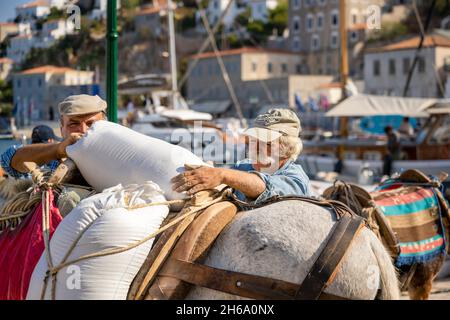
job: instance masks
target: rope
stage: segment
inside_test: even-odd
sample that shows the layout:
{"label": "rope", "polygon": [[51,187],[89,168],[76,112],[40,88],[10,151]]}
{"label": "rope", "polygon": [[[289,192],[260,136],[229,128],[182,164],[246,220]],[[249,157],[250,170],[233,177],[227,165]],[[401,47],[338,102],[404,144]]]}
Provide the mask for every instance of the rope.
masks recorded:
{"label": "rope", "polygon": [[86,231],[92,226],[95,221],[91,222],[87,227],[82,230],[70,247],[60,264],[53,266],[48,262],[48,270],[44,282],[41,295],[41,300],[44,299],[48,284],[48,279],[51,275],[52,281],[52,289],[51,296],[54,301],[56,294],[56,276],[59,271],[64,268],[84,260],[106,256],[120,253],[131,250],[152,239],[166,230],[179,223],[190,216],[199,212],[216,203],[221,201],[227,197],[229,193],[225,190],[220,193],[215,199],[199,204],[193,204],[192,201],[180,200],[176,200],[153,203],[144,204],[133,206],[126,206],[125,209],[132,210],[147,207],[184,203],[184,210],[188,211],[172,221],[146,237],[134,243],[124,247],[108,249],[82,256],[73,260],[67,261],[68,258]]}

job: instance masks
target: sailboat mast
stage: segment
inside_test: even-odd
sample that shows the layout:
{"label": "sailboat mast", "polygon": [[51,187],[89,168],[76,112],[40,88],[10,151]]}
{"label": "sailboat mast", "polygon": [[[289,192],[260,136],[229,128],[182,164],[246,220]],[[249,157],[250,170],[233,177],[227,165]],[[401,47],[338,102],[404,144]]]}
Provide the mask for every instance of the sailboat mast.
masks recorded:
{"label": "sailboat mast", "polygon": [[177,70],[176,53],[175,34],[174,19],[173,4],[172,0],[167,0],[168,10],[168,14],[169,36],[169,46],[170,62],[171,72],[172,94],[172,107],[175,108],[176,96],[178,91],[177,78]]}
{"label": "sailboat mast", "polygon": [[340,36],[341,34],[340,40],[341,44],[340,45],[341,51],[340,58],[341,56],[340,67],[340,76],[342,87],[342,99],[347,98],[346,87],[348,81],[349,73],[348,52],[348,48],[347,23],[346,0],[340,0],[339,5],[339,18]]}
{"label": "sailboat mast", "polygon": [[[346,86],[348,81],[349,70],[348,57],[348,50],[347,43],[348,45],[347,34],[347,23],[346,4],[346,0],[339,0],[339,17],[340,39],[340,78],[342,89],[341,102],[347,98]],[[340,120],[340,137],[345,139],[348,135],[348,118],[342,117]],[[340,144],[338,147],[337,154],[339,161],[343,161],[345,149],[344,144]]]}

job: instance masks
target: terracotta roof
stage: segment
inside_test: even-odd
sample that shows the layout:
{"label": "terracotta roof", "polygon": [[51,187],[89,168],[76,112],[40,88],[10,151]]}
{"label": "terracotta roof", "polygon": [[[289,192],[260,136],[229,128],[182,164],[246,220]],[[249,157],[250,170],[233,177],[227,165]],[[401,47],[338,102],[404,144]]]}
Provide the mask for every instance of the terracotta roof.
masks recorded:
{"label": "terracotta roof", "polygon": [[6,63],[13,64],[14,62],[13,60],[5,57],[4,58],[0,58],[0,63]]}
{"label": "terracotta roof", "polygon": [[30,34],[27,34],[23,35],[18,35],[10,39],[13,39],[11,40],[16,39],[27,39],[25,38],[31,39],[32,37],[32,35]]}
{"label": "terracotta roof", "polygon": [[45,0],[37,0],[35,1],[26,3],[17,7],[19,9],[23,9],[35,7],[42,6],[49,6],[49,3]]}
{"label": "terracotta roof", "polygon": [[329,83],[323,84],[317,87],[316,89],[329,89],[338,88],[342,89],[342,83],[338,82],[332,82],[334,83]]}
{"label": "terracotta roof", "polygon": [[[246,53],[261,53],[288,54],[292,54],[296,55],[297,53],[292,52],[283,50],[269,49],[260,48],[248,47],[244,47],[242,48],[219,51],[219,56],[238,55]],[[214,57],[216,56],[214,52],[204,52],[206,53],[196,54],[189,57],[192,59],[202,59]]]}
{"label": "terracotta roof", "polygon": [[49,65],[44,65],[46,66],[42,66],[29,69],[23,71],[18,74],[25,75],[32,74],[51,73],[58,73],[73,72],[71,71],[76,72],[77,70],[71,68],[65,67],[60,67]]}
{"label": "terracotta roof", "polygon": [[137,16],[144,15],[149,15],[158,13],[165,8],[159,7],[147,7],[145,8],[140,9],[140,11],[136,13]]}
{"label": "terracotta roof", "polygon": [[[376,48],[371,48],[366,51],[369,53],[390,51],[397,51],[401,50],[416,49],[419,45],[421,37],[417,36],[412,38],[394,43],[382,47]],[[450,38],[435,34],[436,35],[432,35],[426,36],[423,45],[424,48],[435,47],[450,47]]]}
{"label": "terracotta roof", "polygon": [[167,0],[153,0],[153,3],[154,7],[167,7]]}
{"label": "terracotta roof", "polygon": [[367,24],[365,23],[357,23],[359,24],[354,24],[350,26],[349,25],[349,30],[363,30],[367,29]]}
{"label": "terracotta roof", "polygon": [[16,23],[8,22],[0,22],[0,26],[17,26],[17,25]]}

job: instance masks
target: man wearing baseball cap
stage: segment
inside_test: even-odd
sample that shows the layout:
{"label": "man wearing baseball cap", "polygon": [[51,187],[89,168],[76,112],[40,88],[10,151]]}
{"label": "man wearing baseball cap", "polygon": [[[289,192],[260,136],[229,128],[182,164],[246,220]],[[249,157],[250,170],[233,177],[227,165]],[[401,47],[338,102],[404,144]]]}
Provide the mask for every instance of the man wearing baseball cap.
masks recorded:
{"label": "man wearing baseball cap", "polygon": [[34,143],[30,145],[24,146],[19,145],[10,147],[0,157],[0,163],[4,170],[12,177],[18,178],[27,176],[27,169],[24,165],[25,162],[34,162],[40,166],[47,165],[51,170],[55,170],[59,164],[60,160],[67,157],[66,151],[66,147],[75,143],[89,128],[95,121],[106,119],[106,113],[107,103],[99,97],[83,94],[70,96],[59,104],[60,122],[60,128],[63,141],[55,143]]}
{"label": "man wearing baseball cap", "polygon": [[34,126],[31,137],[31,142],[32,144],[41,143],[54,143],[55,141],[59,141],[59,139],[55,134],[52,128],[46,125],[39,125],[35,127]]}
{"label": "man wearing baseball cap", "polygon": [[244,160],[235,165],[233,169],[202,167],[193,170],[189,170],[177,176],[172,179],[173,189],[179,192],[185,191],[189,194],[193,194],[201,190],[211,189],[223,184],[227,185],[235,189],[235,195],[241,200],[256,203],[260,203],[275,195],[292,195],[311,196],[311,191],[309,179],[300,165],[294,163],[302,150],[302,143],[299,137],[301,130],[300,120],[293,111],[286,109],[273,109],[257,117],[252,128],[246,130],[244,134],[247,138],[247,143],[249,147],[249,159]]}

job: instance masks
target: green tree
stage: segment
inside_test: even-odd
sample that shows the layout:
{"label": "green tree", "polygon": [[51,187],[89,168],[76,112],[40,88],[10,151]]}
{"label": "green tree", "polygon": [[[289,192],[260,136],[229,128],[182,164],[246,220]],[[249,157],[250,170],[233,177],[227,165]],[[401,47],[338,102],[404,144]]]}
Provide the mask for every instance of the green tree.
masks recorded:
{"label": "green tree", "polygon": [[269,10],[269,17],[267,25],[271,30],[276,29],[279,36],[281,36],[288,25],[288,4],[287,0],[281,0],[275,8]]}

